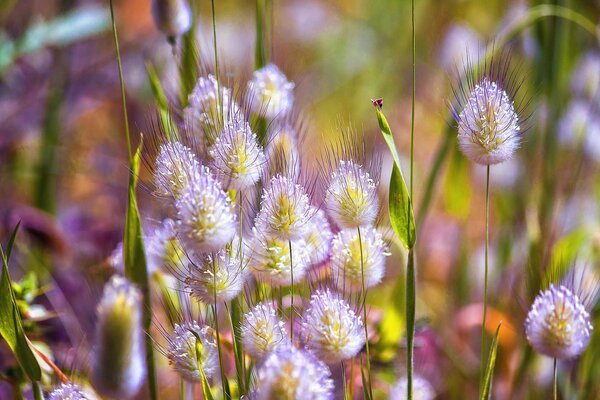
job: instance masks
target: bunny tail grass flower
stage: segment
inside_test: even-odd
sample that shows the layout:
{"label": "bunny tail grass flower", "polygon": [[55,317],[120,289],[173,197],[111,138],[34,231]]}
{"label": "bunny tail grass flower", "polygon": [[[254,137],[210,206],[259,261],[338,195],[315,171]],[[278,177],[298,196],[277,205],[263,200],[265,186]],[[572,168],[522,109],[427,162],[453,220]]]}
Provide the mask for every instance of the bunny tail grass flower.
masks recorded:
{"label": "bunny tail grass flower", "polygon": [[223,191],[219,182],[213,178],[208,168],[202,167],[199,174],[199,178],[186,186],[182,192],[180,197],[176,202],[177,216],[180,239],[186,251],[190,253],[194,252],[198,254],[206,252],[215,252],[221,249],[234,237],[237,227],[237,218],[234,212],[234,207],[228,195]]}
{"label": "bunny tail grass flower", "polygon": [[125,399],[133,397],[140,389],[145,377],[146,371],[143,341],[141,293],[123,277],[114,275],[104,288],[103,295],[97,309],[97,324],[93,356],[91,381],[95,388],[101,395],[112,398]]}
{"label": "bunny tail grass flower", "polygon": [[324,291],[318,290],[311,296],[310,307],[303,316],[302,331],[308,348],[320,359],[329,364],[335,363],[352,358],[361,350],[365,343],[365,337],[363,333],[363,324],[361,319],[341,296],[333,293],[328,289]]}
{"label": "bunny tail grass flower", "polygon": [[209,151],[210,156],[212,160],[212,167],[222,179],[223,184],[228,187],[238,190],[245,189],[255,184],[261,178],[264,168],[266,162],[264,153],[262,148],[258,143],[257,137],[247,122],[235,119],[226,124],[223,130]]}
{"label": "bunny tail grass flower", "polygon": [[[360,238],[358,230],[353,228],[343,230],[337,233],[333,240],[331,256],[331,264],[333,276],[338,289],[344,293],[351,292],[360,292],[363,287],[363,270],[364,272],[364,289],[377,285],[381,280],[384,274],[385,264],[385,257],[389,255],[381,234],[374,228],[368,228],[362,227]],[[361,246],[362,248],[362,268],[361,265]]]}
{"label": "bunny tail grass flower", "polygon": [[288,81],[285,75],[273,64],[269,64],[264,67],[254,72],[252,79],[248,84],[248,90],[251,96],[251,108],[255,113],[263,115],[267,118],[272,119],[276,117],[283,117],[290,111],[293,105],[293,93],[294,83]]}
{"label": "bunny tail grass flower", "polygon": [[201,383],[201,374],[199,365],[207,378],[211,377],[219,370],[217,350],[217,347],[212,334],[211,328],[207,326],[201,327],[194,321],[181,324],[175,324],[173,332],[168,339],[168,344],[166,350],[166,354],[172,367],[180,376],[185,381],[191,383]]}
{"label": "bunny tail grass flower", "polygon": [[311,214],[312,216],[309,223],[309,229],[305,239],[307,245],[307,249],[309,260],[311,265],[317,265],[323,263],[329,258],[333,236],[330,225],[324,212],[324,211],[314,208]]}
{"label": "bunny tail grass flower", "polygon": [[346,161],[340,161],[337,169],[331,174],[329,185],[326,192],[325,203],[328,213],[339,227],[344,228],[354,228],[366,225],[371,225],[376,221],[378,210],[377,187],[376,183],[365,170],[362,166],[350,160]]}
{"label": "bunny tail grass flower", "polygon": [[[433,400],[436,396],[435,390],[429,382],[424,378],[418,375],[414,375],[412,384],[413,390],[413,400]],[[408,380],[406,376],[400,379],[391,389],[389,400],[407,400],[407,390]]]}
{"label": "bunny tail grass flower", "polygon": [[331,373],[325,364],[306,351],[300,350],[293,347],[284,346],[271,354],[267,357],[257,371],[251,398],[255,400],[326,400],[333,399],[334,384],[330,377]]}
{"label": "bunny tail grass flower", "polygon": [[308,196],[302,187],[286,176],[277,175],[272,178],[263,192],[261,200],[261,209],[256,218],[256,224],[265,235],[272,236],[285,241],[300,239],[304,238],[309,228],[310,213],[311,209]]}
{"label": "bunny tail grass flower", "polygon": [[251,310],[245,314],[241,330],[242,340],[245,351],[253,357],[257,359],[262,359],[265,355],[274,351],[278,348],[289,344],[289,340],[286,331],[284,322],[280,319],[274,306],[269,303],[259,303]]}
{"label": "bunny tail grass flower", "polygon": [[266,148],[266,158],[268,163],[267,170],[267,176],[283,175],[294,180],[298,179],[300,174],[300,166],[301,158],[299,150],[299,144],[296,136],[297,134],[295,130],[288,122],[278,127],[275,134],[270,139]]}
{"label": "bunny tail grass flower", "polygon": [[71,383],[62,383],[53,389],[48,395],[48,400],[92,400],[84,391],[84,389],[78,385]]}
{"label": "bunny tail grass flower", "polygon": [[547,290],[543,291],[536,297],[526,318],[525,325],[527,340],[538,353],[557,359],[565,360],[575,358],[583,352],[589,343],[592,330],[591,317],[580,298],[564,285],[556,286],[551,284]]}
{"label": "bunny tail grass flower", "polygon": [[192,296],[202,302],[210,304],[217,302],[229,302],[241,292],[244,282],[244,272],[240,267],[240,262],[238,258],[229,254],[227,250],[223,250],[212,254],[207,253],[197,257],[193,255],[185,274],[185,286]]}
{"label": "bunny tail grass flower", "polygon": [[171,197],[175,199],[179,198],[182,192],[189,182],[198,180],[200,176],[200,165],[196,156],[190,148],[179,142],[168,142],[160,145],[160,150],[155,162],[154,173],[155,195],[162,197]]}
{"label": "bunny tail grass flower", "polygon": [[192,24],[192,16],[190,8],[186,0],[152,0],[152,13],[154,21],[158,29],[166,35],[170,41],[174,41],[178,37],[188,32]]}
{"label": "bunny tail grass flower", "polygon": [[144,246],[146,254],[148,274],[166,266],[176,265],[180,265],[181,261],[185,259],[185,255],[177,237],[176,222],[170,218],[166,218],[151,234],[146,236],[144,240]]}

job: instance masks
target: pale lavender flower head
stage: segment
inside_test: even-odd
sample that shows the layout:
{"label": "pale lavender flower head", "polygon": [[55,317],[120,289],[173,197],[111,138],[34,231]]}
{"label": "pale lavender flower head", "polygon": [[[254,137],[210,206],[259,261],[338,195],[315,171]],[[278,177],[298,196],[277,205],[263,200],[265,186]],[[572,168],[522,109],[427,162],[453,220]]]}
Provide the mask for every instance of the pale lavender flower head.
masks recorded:
{"label": "pale lavender flower head", "polygon": [[233,205],[228,195],[223,191],[220,183],[212,177],[211,172],[205,167],[201,167],[198,179],[185,187],[176,203],[179,237],[185,249],[189,253],[215,252],[221,249],[234,237],[237,227],[237,220]]}
{"label": "pale lavender flower head", "polygon": [[600,53],[596,52],[589,52],[581,57],[573,74],[571,80],[571,88],[576,95],[581,96],[589,100],[599,100],[600,90]]}
{"label": "pale lavender flower head", "polygon": [[[365,288],[369,288],[378,284],[381,280],[384,274],[385,264],[385,257],[390,254],[387,251],[387,247],[380,233],[374,228],[361,227],[361,237],[359,237],[357,229],[346,229],[337,233],[333,240],[331,259],[331,266],[333,276],[337,289],[344,293],[351,292],[357,292],[362,290],[362,272],[364,269],[364,280]],[[362,248],[362,259],[361,256],[361,246]]]}
{"label": "pale lavender flower head", "polygon": [[325,203],[328,213],[339,227],[344,228],[354,228],[365,225],[370,225],[374,223],[377,217],[378,210],[377,185],[363,166],[350,160],[346,161],[339,161],[338,167],[331,175],[325,198]]}
{"label": "pale lavender flower head", "polygon": [[[436,396],[434,388],[426,379],[419,375],[413,375],[413,400],[433,400]],[[408,380],[406,376],[404,376],[393,385],[390,392],[389,400],[407,400],[407,390]]]}
{"label": "pale lavender flower head", "polygon": [[256,373],[251,395],[252,400],[328,400],[333,399],[333,392],[334,386],[333,381],[330,377],[331,373],[325,364],[306,351],[286,346],[268,355]]}
{"label": "pale lavender flower head", "polygon": [[300,239],[304,238],[309,228],[310,213],[311,209],[308,196],[303,187],[296,183],[290,178],[285,176],[277,175],[271,179],[267,186],[263,191],[260,211],[256,218],[256,226],[260,227],[261,233],[286,241]]}
{"label": "pale lavender flower head", "polygon": [[186,288],[192,296],[202,302],[211,304],[230,301],[240,293],[243,287],[244,281],[244,271],[239,259],[230,253],[226,248],[216,253],[206,253],[198,256],[192,255],[184,274],[185,278],[184,282]]}
{"label": "pale lavender flower head", "polygon": [[83,388],[78,385],[68,382],[70,383],[63,383],[54,388],[48,395],[48,400],[93,400],[86,395]]}
{"label": "pale lavender flower head", "polygon": [[159,30],[161,31],[171,40],[184,34],[191,28],[192,22],[192,16],[190,8],[186,0],[152,0],[152,13],[154,21]]}
{"label": "pale lavender flower head", "polygon": [[146,372],[142,323],[142,295],[139,290],[129,283],[125,278],[116,275],[105,285],[102,297],[97,309],[97,323],[93,356],[91,381],[97,391],[104,396],[113,398],[126,399],[133,397],[139,390],[143,384]]}
{"label": "pale lavender flower head", "polygon": [[161,268],[180,264],[185,255],[177,237],[176,222],[170,218],[166,218],[159,226],[155,228],[153,232],[145,237],[144,241],[147,263],[147,269],[149,274]]}
{"label": "pale lavender flower head", "polygon": [[212,147],[210,149],[209,153],[212,160],[212,166],[222,181],[225,187],[230,187],[237,190],[241,190],[245,189],[257,183],[262,175],[266,161],[263,149],[259,144],[256,135],[252,130],[247,121],[235,119],[227,123]]}
{"label": "pale lavender flower head", "polygon": [[172,367],[179,375],[184,380],[191,383],[201,383],[200,365],[204,374],[208,378],[212,377],[218,369],[218,362],[217,347],[210,326],[200,327],[197,322],[192,321],[181,324],[175,324],[173,332],[168,339],[168,344],[166,350],[166,354]]}
{"label": "pale lavender flower head", "polygon": [[323,211],[313,207],[312,216],[309,222],[309,229],[305,239],[310,262],[311,265],[317,265],[326,261],[329,257],[331,250],[333,235],[330,225]]}
{"label": "pale lavender flower head", "polygon": [[285,116],[291,109],[293,105],[293,93],[294,83],[288,81],[285,75],[274,64],[270,64],[254,72],[252,79],[248,84],[248,90],[251,96],[252,104],[251,103],[252,110],[256,113],[262,114],[267,118],[271,119]]}
{"label": "pale lavender flower head", "polygon": [[189,182],[197,180],[200,175],[200,165],[196,156],[190,148],[179,142],[168,142],[160,145],[160,149],[155,164],[154,173],[155,195],[162,197],[170,197],[175,199],[179,198],[182,192]]}
{"label": "pale lavender flower head", "polygon": [[244,315],[243,323],[241,327],[242,341],[246,352],[257,359],[262,359],[265,355],[275,351],[278,347],[289,345],[289,338],[286,332],[285,325],[278,315],[277,311],[273,305],[269,303],[259,303],[251,310]]}
{"label": "pale lavender flower head", "polygon": [[556,286],[551,284],[549,288],[541,292],[535,299],[526,318],[525,327],[527,339],[530,344],[538,353],[557,359],[571,359],[580,355],[589,344],[592,330],[591,317],[580,298],[564,285]]}
{"label": "pale lavender flower head", "polygon": [[324,291],[318,290],[311,296],[310,305],[304,314],[302,324],[302,332],[306,342],[306,346],[320,359],[329,364],[337,363],[354,357],[361,350],[365,343],[362,320],[341,296],[327,289]]}

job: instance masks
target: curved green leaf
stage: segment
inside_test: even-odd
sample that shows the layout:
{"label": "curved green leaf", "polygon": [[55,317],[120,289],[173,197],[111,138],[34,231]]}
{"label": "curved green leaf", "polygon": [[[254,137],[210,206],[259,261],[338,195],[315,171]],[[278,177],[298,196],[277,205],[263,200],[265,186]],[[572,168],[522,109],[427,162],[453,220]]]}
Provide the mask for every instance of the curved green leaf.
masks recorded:
{"label": "curved green leaf", "polygon": [[499,333],[502,323],[500,323],[497,328],[494,338],[491,345],[490,352],[487,365],[480,398],[482,400],[487,400],[491,398],[491,390],[496,359],[497,353],[498,339]]}

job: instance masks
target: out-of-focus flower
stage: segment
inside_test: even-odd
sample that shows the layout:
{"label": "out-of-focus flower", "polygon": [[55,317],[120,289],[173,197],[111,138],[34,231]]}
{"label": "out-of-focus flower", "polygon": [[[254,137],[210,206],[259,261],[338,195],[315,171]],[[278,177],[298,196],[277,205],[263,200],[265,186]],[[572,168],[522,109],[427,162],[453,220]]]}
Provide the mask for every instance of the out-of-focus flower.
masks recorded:
{"label": "out-of-focus flower", "polygon": [[309,258],[311,265],[317,265],[323,263],[329,258],[333,236],[330,225],[323,211],[319,209],[314,209],[310,212],[312,216],[309,223],[309,229],[305,239]]}
{"label": "out-of-focus flower", "polygon": [[581,96],[589,100],[600,100],[600,53],[596,52],[589,52],[581,57],[571,78],[571,88],[576,95]]}
{"label": "out-of-focus flower", "polygon": [[351,308],[343,298],[328,289],[324,291],[318,290],[311,296],[310,307],[303,315],[302,330],[307,345],[315,354],[320,359],[329,364],[335,363],[352,358],[360,351],[365,342],[362,320]]}
{"label": "out-of-focus flower", "polygon": [[133,397],[140,389],[146,373],[141,312],[141,304],[142,296],[138,289],[131,285],[125,278],[115,275],[105,286],[102,298],[97,309],[97,324],[93,357],[91,381],[98,392],[104,396],[113,398],[126,399]]}
{"label": "out-of-focus flower", "polygon": [[[424,378],[419,375],[413,375],[413,400],[433,400],[436,395],[435,391],[431,384]],[[390,392],[389,400],[407,400],[407,390],[408,380],[406,376],[404,376],[394,384]]]}
{"label": "out-of-focus flower", "polygon": [[149,235],[145,235],[144,244],[146,253],[147,265],[147,269],[149,274],[161,268],[180,265],[185,258],[185,255],[177,237],[176,224],[174,220],[167,218]]}
{"label": "out-of-focus flower", "polygon": [[160,145],[160,150],[155,162],[154,173],[155,194],[162,197],[171,197],[175,199],[179,198],[182,192],[189,182],[198,180],[200,175],[200,164],[191,149],[179,142],[168,142]]}
{"label": "out-of-focus flower", "polygon": [[272,119],[278,117],[284,117],[291,109],[293,105],[293,93],[294,83],[288,81],[286,77],[275,64],[269,64],[264,67],[254,72],[252,80],[248,84],[248,88],[251,99],[251,105],[252,109],[255,113],[263,115],[267,118]]}
{"label": "out-of-focus flower", "polygon": [[294,180],[298,179],[300,172],[300,153],[298,148],[299,144],[296,138],[296,133],[292,127],[287,125],[277,128],[277,132],[269,141],[266,148],[266,159],[268,164],[267,169],[267,176],[271,176],[282,175]]}
{"label": "out-of-focus flower", "polygon": [[481,40],[478,34],[466,25],[455,24],[450,26],[439,49],[439,58],[442,65],[446,70],[452,70],[463,64],[469,60],[477,59],[483,52],[483,48]]}
{"label": "out-of-focus flower", "polygon": [[62,383],[56,387],[50,392],[48,396],[48,400],[93,400],[86,395],[83,388],[78,385],[71,383]]}
{"label": "out-of-focus flower", "polygon": [[185,272],[185,288],[190,291],[191,296],[205,303],[211,304],[230,301],[240,293],[243,287],[244,281],[244,272],[239,259],[226,250],[222,250],[216,253],[207,253],[200,256],[193,256]]}
{"label": "out-of-focus flower", "polygon": [[279,349],[269,355],[258,369],[252,390],[252,398],[258,400],[268,400],[272,399],[285,400],[326,400],[333,399],[333,390],[334,386],[330,372],[326,365],[307,352],[290,346]]}
{"label": "out-of-focus flower", "polygon": [[219,367],[218,363],[217,348],[209,327],[200,327],[197,322],[193,321],[182,324],[175,324],[173,332],[168,339],[168,344],[166,350],[166,354],[174,370],[179,374],[181,378],[188,382],[195,383],[201,382],[201,375],[199,366],[201,366],[203,372],[207,378],[212,377]]}
{"label": "out-of-focus flower", "polygon": [[171,40],[173,40],[189,31],[192,24],[192,17],[190,8],[186,0],[152,0],[152,14],[157,28],[161,31]]}
{"label": "out-of-focus flower", "polygon": [[284,322],[279,317],[275,308],[269,303],[259,303],[254,308],[244,315],[244,320],[241,329],[242,339],[245,351],[252,356],[259,359],[281,347],[289,344],[289,338],[287,335]]}

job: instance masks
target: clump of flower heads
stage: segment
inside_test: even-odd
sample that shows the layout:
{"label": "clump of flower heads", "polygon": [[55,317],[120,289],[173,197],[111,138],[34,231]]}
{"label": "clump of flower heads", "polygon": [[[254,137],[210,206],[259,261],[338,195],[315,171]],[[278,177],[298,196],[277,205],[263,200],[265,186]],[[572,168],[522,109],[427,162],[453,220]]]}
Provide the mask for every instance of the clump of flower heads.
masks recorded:
{"label": "clump of flower heads", "polygon": [[48,400],[92,400],[85,393],[83,388],[73,383],[67,382],[69,383],[63,383],[54,388],[48,395]]}
{"label": "clump of flower heads", "polygon": [[254,72],[252,79],[248,84],[248,90],[251,96],[252,103],[251,105],[252,109],[255,113],[264,115],[267,118],[272,119],[278,117],[284,117],[291,109],[293,105],[293,93],[294,83],[288,81],[285,75],[273,64],[269,64],[264,67]]}
{"label": "clump of flower heads", "polygon": [[585,349],[589,343],[592,331],[591,316],[578,296],[565,286],[555,286],[551,284],[549,288],[541,292],[535,299],[526,318],[525,327],[527,339],[531,346],[539,353],[557,359],[571,359],[580,355]]}
{"label": "clump of flower heads", "polygon": [[213,338],[210,328],[206,326],[202,328],[195,322],[187,322],[182,324],[175,324],[173,332],[168,339],[168,344],[166,351],[169,362],[182,379],[191,383],[197,383],[201,382],[201,373],[199,367],[201,365],[202,371],[207,378],[212,377],[219,368],[218,363],[217,347]]}
{"label": "clump of flower heads", "polygon": [[317,357],[327,363],[331,364],[352,358],[364,347],[365,339],[362,320],[344,299],[328,290],[323,291],[317,290],[311,297],[310,306],[303,315],[302,330],[308,348],[312,350]]}
{"label": "clump of flower heads", "polygon": [[185,286],[192,296],[202,302],[210,304],[230,301],[234,298],[241,292],[244,282],[244,272],[239,259],[231,254],[228,250],[224,249],[216,253],[206,253],[189,261],[185,274]]}
{"label": "clump of flower heads", "polygon": [[274,306],[269,303],[259,303],[251,310],[244,315],[244,320],[241,329],[242,339],[245,351],[253,357],[260,359],[274,351],[278,348],[289,344],[289,338],[287,335],[284,322],[280,319]]}
{"label": "clump of flower heads", "polygon": [[[418,400],[432,400],[436,397],[436,393],[433,387],[426,379],[419,375],[413,375],[413,399]],[[407,400],[407,390],[408,380],[406,376],[403,376],[391,389],[389,399],[392,400]]]}
{"label": "clump of flower heads", "polygon": [[333,399],[333,382],[330,377],[331,373],[325,364],[306,351],[300,350],[293,347],[283,347],[268,355],[257,371],[252,390],[252,398],[258,400],[276,399],[283,400],[326,400]]}

